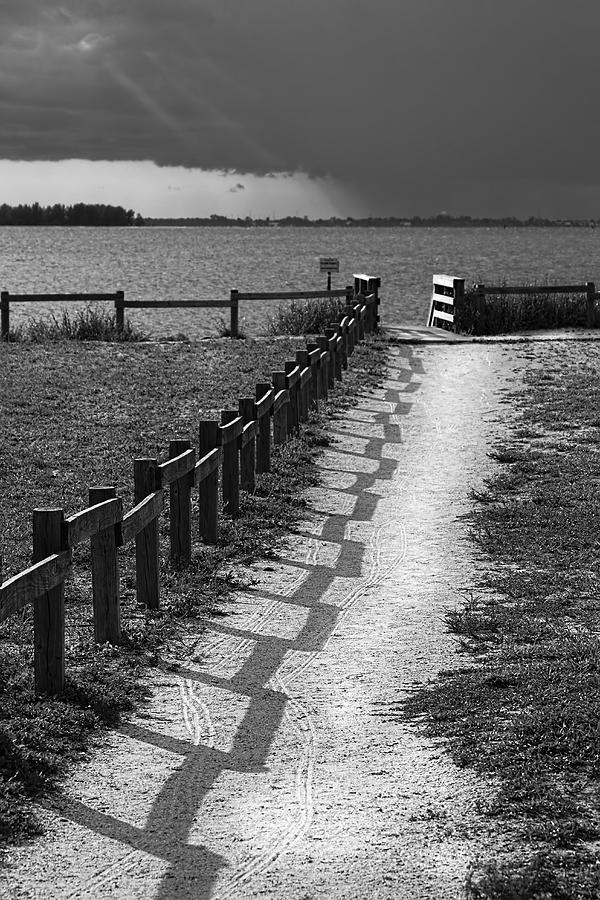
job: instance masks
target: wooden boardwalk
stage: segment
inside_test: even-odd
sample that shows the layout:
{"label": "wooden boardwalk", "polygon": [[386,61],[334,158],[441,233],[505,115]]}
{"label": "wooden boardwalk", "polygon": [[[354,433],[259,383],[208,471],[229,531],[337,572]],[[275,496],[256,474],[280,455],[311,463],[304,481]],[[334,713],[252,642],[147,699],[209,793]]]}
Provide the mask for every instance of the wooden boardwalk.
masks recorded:
{"label": "wooden boardwalk", "polygon": [[381,332],[395,343],[419,344],[480,343],[514,343],[548,341],[573,340],[596,341],[600,340],[600,329],[562,329],[518,332],[520,333],[480,336],[475,336],[456,334],[437,327],[396,326],[384,325]]}

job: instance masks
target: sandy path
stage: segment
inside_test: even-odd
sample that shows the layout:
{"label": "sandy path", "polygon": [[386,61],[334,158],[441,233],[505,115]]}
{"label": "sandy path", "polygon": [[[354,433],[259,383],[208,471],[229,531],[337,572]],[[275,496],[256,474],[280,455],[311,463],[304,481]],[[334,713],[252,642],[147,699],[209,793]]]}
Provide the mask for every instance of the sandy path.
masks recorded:
{"label": "sandy path", "polygon": [[498,346],[457,345],[391,349],[388,380],[332,424],[334,441],[321,460],[325,487],[312,491],[309,516],[285,547],[280,561],[254,567],[254,587],[240,594],[230,616],[212,623],[199,655],[185,658],[177,675],[156,675],[154,699],[146,710],[116,731],[43,812],[48,834],[31,847],[16,850],[0,885],[0,896],[13,898],[231,898],[254,897],[459,898],[468,862],[492,840],[473,808],[479,787],[467,773],[456,770],[438,748],[390,715],[390,704],[440,670],[459,663],[441,620],[443,609],[457,600],[456,587],[469,581],[476,564],[459,515],[469,509],[468,490],[482,483],[490,440],[507,429],[498,403],[529,351]]}

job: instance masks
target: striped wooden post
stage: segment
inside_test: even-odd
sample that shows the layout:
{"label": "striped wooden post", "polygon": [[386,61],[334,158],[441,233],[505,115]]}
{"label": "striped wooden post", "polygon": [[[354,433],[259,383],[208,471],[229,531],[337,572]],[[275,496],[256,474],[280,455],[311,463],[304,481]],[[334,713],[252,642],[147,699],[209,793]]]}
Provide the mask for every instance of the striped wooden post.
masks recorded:
{"label": "striped wooden post", "polygon": [[[274,414],[273,419],[273,441],[275,445],[280,445],[286,443],[288,432],[288,410],[289,404],[281,406]],[[286,372],[273,372],[272,377],[273,385],[276,392],[286,389]]]}
{"label": "striped wooden post", "polygon": [[[249,492],[254,491],[255,487],[256,455],[256,439],[252,438],[240,447],[240,480],[242,489]],[[245,425],[256,420],[256,407],[253,398],[239,398],[239,414],[241,415]]]}
{"label": "striped wooden post", "polygon": [[[183,565],[190,565],[192,547],[191,534],[191,489],[193,485],[193,471],[187,473],[180,478],[170,484],[170,507],[169,511],[170,527],[170,558],[172,563]],[[192,449],[192,442],[186,439],[173,439],[169,445],[169,458],[173,459],[188,450]]]}
{"label": "striped wooden post", "polygon": [[[64,689],[65,671],[65,629],[64,584],[62,583],[36,598],[34,605],[34,660],[35,688],[37,693],[58,694]],[[34,509],[33,514],[33,563],[38,562],[65,549],[63,542],[64,528],[64,513],[62,509]]]}
{"label": "striped wooden post", "polygon": [[[107,527],[90,538],[92,578],[94,633],[95,642],[101,644],[107,643],[116,644],[121,643],[119,566],[118,557],[118,546],[120,542],[120,525]],[[89,494],[89,505],[93,506],[116,497],[116,488],[111,486],[90,487]]]}
{"label": "striped wooden post", "polygon": [[[160,604],[159,540],[159,523],[157,517],[136,535],[136,588],[137,602],[151,609],[158,609]],[[140,502],[147,496],[155,492],[159,486],[158,460],[154,458],[139,458],[134,460],[134,499],[136,504]]]}
{"label": "striped wooden post", "polygon": [[9,292],[3,291],[0,294],[0,339],[7,341],[9,337],[10,328],[9,319],[10,315]]}
{"label": "striped wooden post", "polygon": [[[221,431],[221,441],[223,448],[222,477],[223,511],[233,517],[239,516],[240,463],[239,442],[237,438],[224,441]],[[238,410],[221,410],[221,428],[231,422],[239,416]]]}
{"label": "striped wooden post", "polygon": [[[219,472],[218,468],[198,485],[199,537],[206,543],[217,543],[218,538],[219,510]],[[217,421],[204,420],[199,423],[199,453],[200,459],[219,446],[219,426]]]}
{"label": "striped wooden post", "polygon": [[[270,410],[259,418],[259,430],[256,443],[256,471],[259,473],[265,473],[270,471],[271,444],[271,412]],[[260,401],[272,388],[270,383],[258,383],[256,386],[256,401]]]}

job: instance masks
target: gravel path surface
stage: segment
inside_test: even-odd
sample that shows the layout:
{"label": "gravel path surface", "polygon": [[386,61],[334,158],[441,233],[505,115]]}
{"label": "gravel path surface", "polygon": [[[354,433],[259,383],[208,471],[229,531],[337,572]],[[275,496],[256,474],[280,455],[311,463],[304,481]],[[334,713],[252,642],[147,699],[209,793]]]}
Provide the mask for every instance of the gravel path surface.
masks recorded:
{"label": "gravel path surface", "polygon": [[153,702],[114,733],[42,812],[48,833],[31,846],[16,850],[0,884],[0,897],[23,898],[197,898],[403,898],[459,898],[469,860],[492,849],[495,837],[476,813],[475,801],[484,789],[469,774],[454,767],[440,748],[396,718],[392,705],[414,687],[461,661],[443,627],[443,610],[456,602],[458,587],[471,581],[478,565],[459,516],[470,508],[469,489],[482,485],[491,441],[506,433],[509,414],[501,404],[506,387],[513,389],[530,351],[521,348],[462,344],[391,348],[387,381],[331,424],[333,441],[321,458],[324,486],[311,492],[308,517],[284,548],[281,560],[253,567],[254,586],[239,594],[229,616],[210,622],[209,637],[174,651],[179,670],[155,675]]}

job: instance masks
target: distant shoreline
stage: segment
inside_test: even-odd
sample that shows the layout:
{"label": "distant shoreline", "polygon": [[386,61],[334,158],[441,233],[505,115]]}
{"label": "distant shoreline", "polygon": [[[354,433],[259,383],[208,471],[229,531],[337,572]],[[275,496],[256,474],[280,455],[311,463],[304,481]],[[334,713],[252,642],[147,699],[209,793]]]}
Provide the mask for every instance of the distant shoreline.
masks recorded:
{"label": "distant shoreline", "polygon": [[363,227],[391,228],[430,227],[453,227],[464,228],[483,227],[577,227],[594,228],[600,225],[600,219],[557,219],[531,218],[524,220],[513,218],[472,218],[467,216],[455,217],[438,215],[430,218],[415,217],[408,219],[392,217],[346,218],[312,219],[294,216],[276,219],[231,218],[213,215],[209,217],[172,218],[144,217],[144,226],[207,227],[267,227],[274,228],[297,227],[346,227],[350,228]]}

